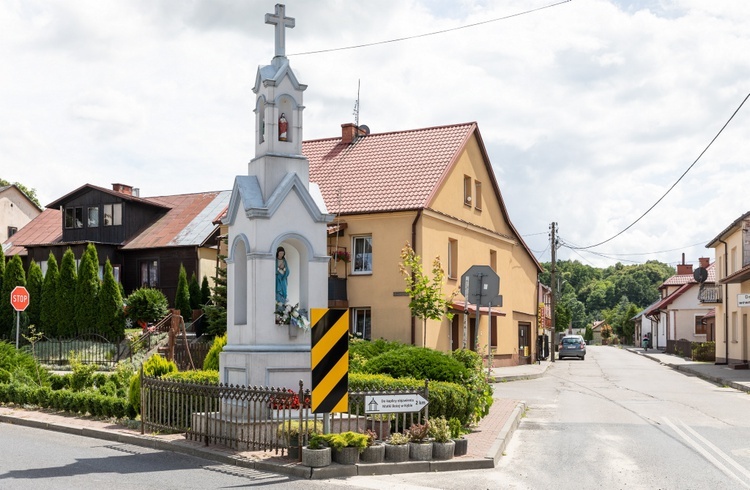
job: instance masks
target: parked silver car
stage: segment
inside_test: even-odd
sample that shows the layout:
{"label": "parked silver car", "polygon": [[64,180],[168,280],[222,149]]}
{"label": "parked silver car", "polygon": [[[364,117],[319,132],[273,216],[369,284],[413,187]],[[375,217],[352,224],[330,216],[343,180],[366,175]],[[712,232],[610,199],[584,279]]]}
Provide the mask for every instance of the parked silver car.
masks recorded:
{"label": "parked silver car", "polygon": [[558,351],[558,358],[561,359],[564,357],[577,357],[584,361],[586,350],[586,345],[582,335],[566,335],[561,339]]}

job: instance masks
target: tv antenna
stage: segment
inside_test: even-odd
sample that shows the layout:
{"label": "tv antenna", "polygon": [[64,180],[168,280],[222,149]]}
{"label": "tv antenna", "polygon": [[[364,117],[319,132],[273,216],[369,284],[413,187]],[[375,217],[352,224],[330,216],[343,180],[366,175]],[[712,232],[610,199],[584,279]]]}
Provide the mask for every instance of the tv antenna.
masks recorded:
{"label": "tv antenna", "polygon": [[357,128],[359,127],[359,123],[360,101],[360,85],[361,81],[362,80],[358,79],[358,89],[357,98],[355,102],[353,114],[355,117],[355,127]]}

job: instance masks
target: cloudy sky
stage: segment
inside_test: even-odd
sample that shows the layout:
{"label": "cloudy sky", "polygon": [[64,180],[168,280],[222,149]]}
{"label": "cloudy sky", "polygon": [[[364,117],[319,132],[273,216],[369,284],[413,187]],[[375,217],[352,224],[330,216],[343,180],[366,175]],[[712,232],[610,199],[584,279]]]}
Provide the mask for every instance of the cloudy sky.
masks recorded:
{"label": "cloudy sky", "polygon": [[[563,244],[557,256],[597,266],[638,263],[653,259],[675,265],[684,253],[688,263],[714,253],[704,245],[750,207],[750,102],[741,105],[750,92],[750,3],[746,0],[569,0],[424,0],[381,0],[373,2],[287,0],[286,13],[297,20],[295,28],[287,31],[287,54],[299,80],[305,84],[304,138],[337,137],[342,123],[354,122],[353,109],[360,83],[360,121],[375,133],[477,121],[512,221],[541,261],[550,261],[549,224],[556,221]],[[253,151],[253,85],[257,66],[268,64],[273,56],[273,27],[264,23],[264,13],[274,11],[274,1],[202,0],[182,1],[10,0],[0,3],[0,177],[33,187],[44,205],[86,183],[108,187],[113,181],[134,185],[145,196],[230,189],[235,175],[245,174]],[[674,186],[672,190],[636,224],[632,224]]]}

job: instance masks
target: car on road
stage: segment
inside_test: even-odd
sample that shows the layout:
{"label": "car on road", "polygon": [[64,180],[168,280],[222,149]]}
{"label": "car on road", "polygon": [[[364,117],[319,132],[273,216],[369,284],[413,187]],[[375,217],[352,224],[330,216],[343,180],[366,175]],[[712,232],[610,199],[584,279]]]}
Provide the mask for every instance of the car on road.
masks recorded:
{"label": "car on road", "polygon": [[586,345],[582,335],[566,335],[561,339],[558,351],[558,358],[561,359],[564,357],[577,357],[584,361],[586,353]]}

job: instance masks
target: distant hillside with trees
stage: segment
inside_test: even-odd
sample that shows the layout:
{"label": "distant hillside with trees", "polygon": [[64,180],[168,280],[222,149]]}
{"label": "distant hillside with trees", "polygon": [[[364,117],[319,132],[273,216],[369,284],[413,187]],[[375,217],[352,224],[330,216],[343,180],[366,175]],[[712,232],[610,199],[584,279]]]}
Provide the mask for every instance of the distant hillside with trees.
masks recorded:
{"label": "distant hillside with trees", "polygon": [[[594,321],[604,321],[612,326],[615,334],[626,340],[632,339],[634,324],[630,319],[646,307],[653,303],[660,297],[658,288],[666,279],[675,274],[675,269],[667,264],[656,261],[649,261],[643,264],[631,265],[618,264],[602,269],[583,264],[577,260],[572,261],[557,261],[557,279],[559,292],[556,311],[557,330],[561,331],[571,324],[573,328],[584,328],[591,325]],[[543,263],[545,272],[540,275],[540,281],[551,288],[550,279],[551,262]]]}

